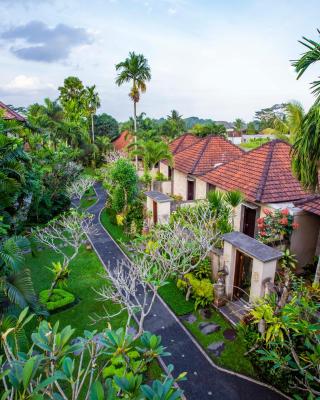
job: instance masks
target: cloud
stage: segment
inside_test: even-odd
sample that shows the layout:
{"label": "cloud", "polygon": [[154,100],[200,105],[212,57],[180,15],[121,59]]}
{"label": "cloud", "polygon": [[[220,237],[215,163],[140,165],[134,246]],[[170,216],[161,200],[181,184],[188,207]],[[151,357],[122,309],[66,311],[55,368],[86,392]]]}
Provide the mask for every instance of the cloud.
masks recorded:
{"label": "cloud", "polygon": [[42,62],[46,62],[50,63],[67,59],[73,48],[78,46],[92,43],[92,37],[84,28],[76,28],[63,24],[59,24],[54,27],[50,27],[40,21],[32,21],[26,24],[14,27],[2,33],[1,37],[3,40],[24,41],[21,45],[11,47],[10,50],[14,55],[21,59]]}
{"label": "cloud", "polygon": [[44,82],[35,76],[18,75],[11,80],[11,81],[4,85],[0,87],[0,94],[5,95],[24,94],[24,93],[28,94],[32,94],[42,92],[47,92],[54,91],[55,87],[53,84]]}

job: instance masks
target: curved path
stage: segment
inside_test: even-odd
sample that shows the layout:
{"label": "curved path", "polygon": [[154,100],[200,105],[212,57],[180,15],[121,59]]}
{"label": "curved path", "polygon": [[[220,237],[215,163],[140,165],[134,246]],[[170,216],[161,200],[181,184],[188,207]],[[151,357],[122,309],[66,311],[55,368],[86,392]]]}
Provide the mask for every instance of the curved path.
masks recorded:
{"label": "curved path", "polygon": [[[217,367],[196,342],[191,335],[166,305],[159,296],[155,302],[151,313],[145,323],[145,329],[156,334],[161,335],[163,344],[172,355],[164,359],[166,363],[174,364],[174,377],[182,372],[187,371],[187,380],[178,384],[183,389],[187,400],[246,400],[253,399],[269,400],[284,399],[284,396],[267,386],[245,377]],[[127,257],[100,223],[100,214],[105,205],[107,194],[100,184],[95,184],[98,200],[89,210],[94,216],[93,222],[97,233],[89,238],[105,268],[110,262],[110,268],[116,266],[117,260]]]}

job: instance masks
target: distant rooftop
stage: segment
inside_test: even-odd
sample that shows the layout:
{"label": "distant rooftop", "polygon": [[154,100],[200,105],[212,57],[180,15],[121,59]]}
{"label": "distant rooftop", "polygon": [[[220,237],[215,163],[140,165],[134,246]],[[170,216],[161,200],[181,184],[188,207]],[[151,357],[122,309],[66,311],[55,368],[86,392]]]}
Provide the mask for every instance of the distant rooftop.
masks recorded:
{"label": "distant rooftop", "polygon": [[10,108],[2,102],[0,100],[0,110],[4,110],[4,119],[10,120],[14,120],[22,122],[26,122],[26,118],[21,115],[15,111]]}

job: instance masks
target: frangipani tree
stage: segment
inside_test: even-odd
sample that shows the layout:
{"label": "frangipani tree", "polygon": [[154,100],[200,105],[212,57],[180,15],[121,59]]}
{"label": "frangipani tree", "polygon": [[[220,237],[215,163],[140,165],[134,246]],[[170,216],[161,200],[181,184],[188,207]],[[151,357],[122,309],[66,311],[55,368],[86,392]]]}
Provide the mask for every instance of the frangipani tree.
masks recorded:
{"label": "frangipani tree", "polygon": [[79,201],[79,205],[81,199],[86,192],[94,185],[95,181],[95,179],[89,176],[80,176],[79,178],[72,182],[68,188],[67,189],[67,193],[70,198],[70,199],[74,199]]}
{"label": "frangipani tree", "polygon": [[66,273],[71,262],[75,259],[79,252],[81,246],[86,238],[85,236],[96,232],[92,224],[93,215],[89,214],[82,214],[75,210],[72,210],[68,213],[63,214],[59,217],[49,222],[44,228],[34,231],[34,235],[38,241],[51,249],[62,257],[60,272],[60,274],[56,274],[50,289],[50,293],[54,290],[61,275]]}
{"label": "frangipani tree", "polygon": [[132,261],[127,260],[119,262],[115,268],[109,265],[108,274],[104,277],[108,282],[98,291],[99,297],[102,301],[112,301],[120,305],[119,311],[115,314],[109,314],[105,308],[105,315],[93,315],[92,320],[97,321],[103,318],[108,320],[122,312],[127,312],[128,317],[126,326],[127,330],[134,317],[138,325],[138,330],[135,336],[137,339],[143,332],[145,319],[150,313],[160,288],[166,284],[172,276],[182,276],[194,269],[207,257],[214,247],[218,240],[219,233],[217,229],[217,221],[208,203],[204,201],[193,207],[185,207],[182,213],[178,213],[170,224],[156,227],[152,233],[152,239],[142,245],[140,241],[133,244],[135,257]]}

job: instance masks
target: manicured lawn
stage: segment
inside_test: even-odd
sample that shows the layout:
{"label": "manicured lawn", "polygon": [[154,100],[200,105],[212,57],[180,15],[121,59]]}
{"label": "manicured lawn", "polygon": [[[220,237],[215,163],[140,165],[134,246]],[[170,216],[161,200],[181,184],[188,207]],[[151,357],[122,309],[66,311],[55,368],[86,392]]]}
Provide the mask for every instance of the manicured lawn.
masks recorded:
{"label": "manicured lawn", "polygon": [[[106,281],[99,276],[104,273],[104,269],[94,251],[89,251],[82,247],[78,256],[70,266],[71,272],[69,277],[67,290],[74,294],[80,300],[78,304],[67,310],[59,312],[50,316],[49,320],[52,322],[60,321],[60,326],[72,325],[76,330],[75,335],[81,335],[85,329],[90,330],[101,330],[107,327],[107,321],[100,320],[99,323],[92,325],[90,318],[94,313],[104,314],[103,306],[104,304],[107,308],[110,313],[117,310],[118,306],[111,303],[105,303],[97,301],[98,295],[94,290],[98,290]],[[52,281],[52,273],[48,269],[51,265],[52,261],[57,261],[61,258],[56,253],[50,250],[43,250],[38,253],[36,257],[29,255],[26,258],[26,265],[30,268],[35,289],[38,294],[41,290],[49,288]],[[120,314],[122,315],[115,318],[111,321],[112,327],[117,328],[125,324],[125,314]]]}
{"label": "manicured lawn", "polygon": [[194,308],[193,302],[185,300],[185,296],[183,292],[178,289],[174,281],[170,281],[167,285],[164,286],[159,289],[159,293],[163,300],[168,304],[175,314],[179,316],[182,315],[193,312]]}
{"label": "manicured lawn", "polygon": [[97,201],[96,194],[92,186],[84,195],[81,199],[80,204],[81,209],[85,210],[86,209],[90,207]]}
{"label": "manicured lawn", "polygon": [[110,217],[111,209],[107,208],[106,208],[102,211],[101,216],[101,222],[104,227],[110,234],[113,238],[117,242],[120,244],[122,243],[126,243],[130,241],[130,239],[125,233],[122,226],[119,226],[112,223]]}

